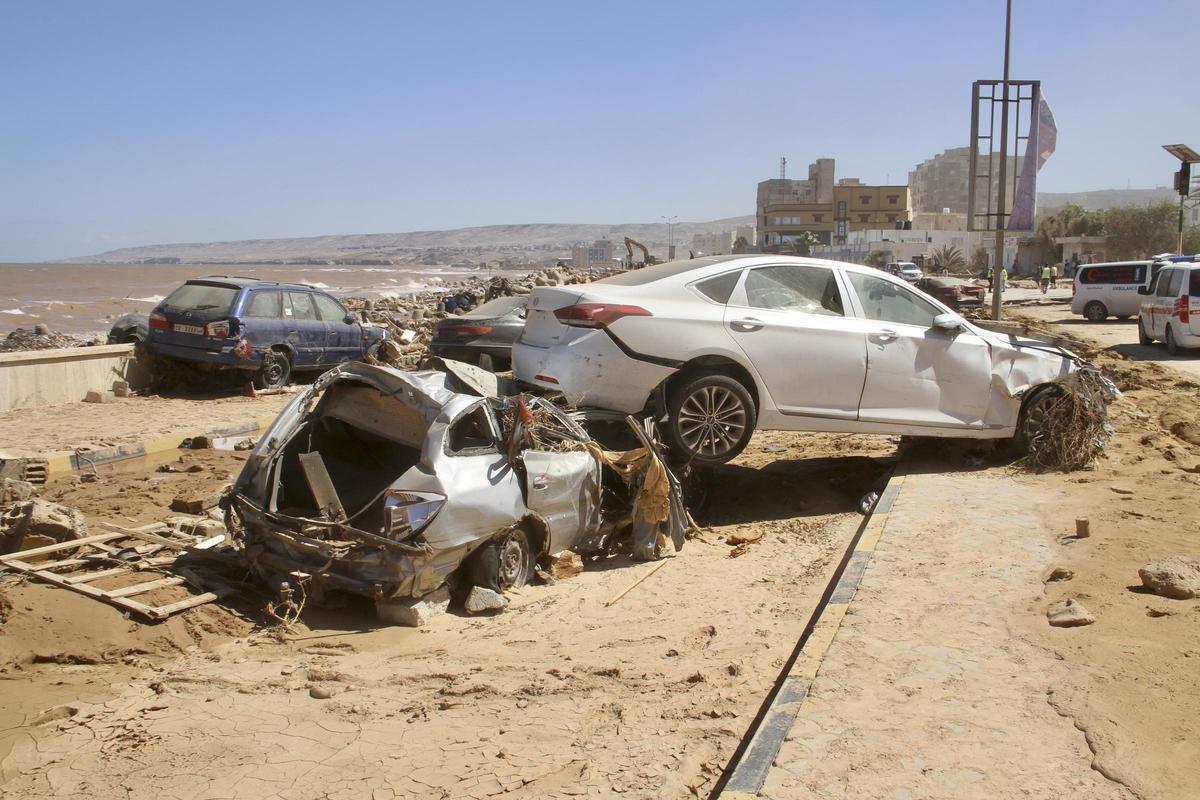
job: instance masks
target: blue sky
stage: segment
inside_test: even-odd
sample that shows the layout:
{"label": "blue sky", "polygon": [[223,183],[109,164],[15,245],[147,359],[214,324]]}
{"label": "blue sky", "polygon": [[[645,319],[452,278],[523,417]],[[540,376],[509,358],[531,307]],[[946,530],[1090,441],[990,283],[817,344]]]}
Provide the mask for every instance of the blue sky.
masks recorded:
{"label": "blue sky", "polygon": [[[775,175],[784,154],[797,176],[815,157],[836,157],[839,177],[902,181],[913,166],[943,149],[968,143],[970,81],[1001,73],[1003,8],[1002,0],[794,2],[347,2],[77,2],[0,0],[0,261],[61,258],[139,244],[432,229],[503,223],[656,221],[661,214],[699,221],[753,212],[755,182]],[[1058,150],[1040,174],[1041,191],[1165,186],[1177,164],[1159,145],[1182,140],[1200,148],[1200,107],[1188,41],[1200,25],[1200,4],[1192,0],[1014,0],[1013,78],[1039,78],[1059,124]]]}

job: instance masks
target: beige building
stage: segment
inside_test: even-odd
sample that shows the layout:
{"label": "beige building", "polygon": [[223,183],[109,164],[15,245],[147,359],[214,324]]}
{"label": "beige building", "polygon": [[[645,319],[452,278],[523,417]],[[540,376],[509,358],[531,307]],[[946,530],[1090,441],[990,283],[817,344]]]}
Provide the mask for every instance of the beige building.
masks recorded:
{"label": "beige building", "polygon": [[[967,213],[970,175],[970,147],[950,148],[918,165],[909,174],[909,184],[912,194],[913,209],[917,212],[948,212],[962,214]],[[994,165],[992,170],[995,174],[992,181],[992,197],[996,196],[999,180],[999,152],[992,154]],[[984,190],[982,179],[976,193],[980,210],[985,210],[988,195]],[[1006,204],[1010,210],[1015,187],[1015,179],[1010,177],[1006,191]],[[1018,157],[1015,167],[1010,165],[1010,175],[1018,175],[1023,158]],[[980,169],[981,174],[988,172],[985,167]]]}
{"label": "beige building", "polygon": [[733,239],[733,234],[729,231],[716,233],[698,234],[693,235],[691,251],[696,254],[702,253],[706,255],[727,254],[731,252]]}
{"label": "beige building", "polygon": [[[864,185],[857,179],[844,179],[828,187],[818,184],[810,196],[827,197],[825,201],[795,200],[769,202],[758,207],[758,244],[763,247],[776,247],[788,244],[806,232],[814,234],[821,243],[844,243],[852,231],[894,227],[912,220],[912,209],[908,187],[901,185]],[[763,184],[759,184],[759,197],[764,196]],[[832,171],[832,160],[827,160]]]}
{"label": "beige building", "polygon": [[613,243],[607,239],[600,239],[589,245],[582,243],[578,243],[573,246],[571,252],[572,266],[578,269],[599,268],[607,269],[613,267]]}

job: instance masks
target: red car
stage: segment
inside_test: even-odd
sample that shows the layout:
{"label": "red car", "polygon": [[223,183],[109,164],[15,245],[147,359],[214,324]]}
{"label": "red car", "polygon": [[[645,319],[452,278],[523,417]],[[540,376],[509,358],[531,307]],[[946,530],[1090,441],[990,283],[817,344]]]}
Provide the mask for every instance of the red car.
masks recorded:
{"label": "red car", "polygon": [[963,308],[982,307],[984,303],[986,290],[984,286],[974,284],[959,278],[949,277],[922,277],[915,282],[916,287],[953,309],[958,310]]}

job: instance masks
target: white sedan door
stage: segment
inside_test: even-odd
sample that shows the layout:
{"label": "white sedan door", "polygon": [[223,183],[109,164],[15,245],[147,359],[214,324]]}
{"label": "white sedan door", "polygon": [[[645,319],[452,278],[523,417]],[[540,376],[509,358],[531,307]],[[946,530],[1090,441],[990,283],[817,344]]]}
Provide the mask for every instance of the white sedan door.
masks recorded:
{"label": "white sedan door", "polygon": [[783,414],[855,419],[866,372],[866,336],[860,325],[846,316],[846,306],[833,268],[804,265],[773,265],[749,269],[725,309],[725,329],[750,360],[761,377],[776,407]]}
{"label": "white sedan door", "polygon": [[984,417],[990,403],[992,364],[988,342],[965,328],[950,333],[932,327],[933,318],[943,311],[907,287],[867,274],[847,271],[846,275],[862,314],[860,322],[867,338],[867,373],[859,411],[861,421],[961,428],[987,428]]}

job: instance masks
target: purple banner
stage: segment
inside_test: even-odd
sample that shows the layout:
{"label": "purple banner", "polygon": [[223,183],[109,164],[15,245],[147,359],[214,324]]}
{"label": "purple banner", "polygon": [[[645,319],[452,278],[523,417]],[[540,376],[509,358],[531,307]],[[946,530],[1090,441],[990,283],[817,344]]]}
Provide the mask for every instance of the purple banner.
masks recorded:
{"label": "purple banner", "polygon": [[1044,97],[1040,95],[1035,124],[1032,124],[1020,173],[1017,180],[1013,206],[1006,228],[1008,230],[1032,230],[1036,209],[1036,175],[1044,163],[1052,155],[1056,147],[1057,131],[1053,115]]}

